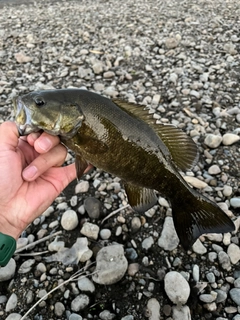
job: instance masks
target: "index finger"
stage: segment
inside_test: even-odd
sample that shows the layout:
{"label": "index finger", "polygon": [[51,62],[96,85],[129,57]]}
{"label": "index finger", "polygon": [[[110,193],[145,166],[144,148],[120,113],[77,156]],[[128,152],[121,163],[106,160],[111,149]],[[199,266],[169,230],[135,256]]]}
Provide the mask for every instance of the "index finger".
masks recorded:
{"label": "index finger", "polygon": [[28,136],[28,143],[33,146],[38,153],[45,153],[56,146],[60,143],[60,140],[58,136],[54,136],[46,133],[44,131],[43,133],[37,132],[38,133],[33,133]]}

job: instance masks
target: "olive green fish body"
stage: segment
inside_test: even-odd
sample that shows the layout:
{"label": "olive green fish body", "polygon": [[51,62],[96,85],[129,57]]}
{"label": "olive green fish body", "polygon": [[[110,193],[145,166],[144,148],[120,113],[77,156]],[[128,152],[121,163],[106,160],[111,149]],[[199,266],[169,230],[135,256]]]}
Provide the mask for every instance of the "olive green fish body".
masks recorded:
{"label": "olive green fish body", "polygon": [[188,248],[201,234],[213,232],[228,232],[234,230],[234,225],[230,218],[214,203],[191,188],[180,175],[179,170],[186,170],[196,163],[198,156],[197,147],[189,137],[180,130],[170,125],[155,124],[152,119],[142,107],[118,100],[110,100],[97,94],[83,90],[73,89],[49,90],[38,92],[33,92],[19,98],[14,102],[15,106],[16,121],[20,134],[27,134],[41,129],[51,134],[59,135],[62,142],[76,154],[76,165],[78,178],[80,177],[89,163],[121,178],[124,183],[129,202],[134,209],[140,212],[145,211],[154,205],[157,200],[154,190],[158,191],[166,196],[171,201],[174,222],[177,233],[184,248]]}

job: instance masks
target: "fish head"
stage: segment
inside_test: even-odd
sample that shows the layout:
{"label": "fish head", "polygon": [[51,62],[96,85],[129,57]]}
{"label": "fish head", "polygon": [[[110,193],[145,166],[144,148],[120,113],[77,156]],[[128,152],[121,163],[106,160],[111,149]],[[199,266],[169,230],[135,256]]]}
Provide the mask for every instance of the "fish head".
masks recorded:
{"label": "fish head", "polygon": [[84,116],[81,110],[77,104],[66,99],[65,95],[58,90],[46,90],[42,91],[35,91],[22,96],[16,97],[13,99],[15,120],[20,135],[26,135],[32,132],[36,132],[42,130],[52,135],[58,135],[68,139],[74,136],[84,120]]}

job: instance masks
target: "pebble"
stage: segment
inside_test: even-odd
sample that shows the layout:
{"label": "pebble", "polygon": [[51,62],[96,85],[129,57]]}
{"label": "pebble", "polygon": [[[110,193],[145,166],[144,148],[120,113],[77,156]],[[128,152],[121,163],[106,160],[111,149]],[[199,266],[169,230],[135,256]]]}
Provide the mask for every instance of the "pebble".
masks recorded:
{"label": "pebble", "polygon": [[240,197],[234,197],[230,199],[230,205],[234,208],[239,208],[240,206]]}
{"label": "pebble", "polygon": [[112,313],[108,310],[106,310],[102,311],[99,315],[100,319],[103,320],[111,320],[115,318],[116,316],[116,315]]}
{"label": "pebble", "polygon": [[92,219],[98,219],[100,216],[101,211],[101,207],[102,205],[100,201],[94,197],[89,197],[84,200],[84,205],[85,209],[88,214],[88,216]]}
{"label": "pebble", "polygon": [[202,189],[207,187],[208,185],[207,183],[195,177],[189,176],[184,176],[184,180],[194,187],[198,189]]}
{"label": "pebble", "polygon": [[138,232],[141,227],[141,221],[139,217],[133,217],[131,221],[131,231],[134,233]]}
{"label": "pebble", "polygon": [[163,229],[161,235],[158,240],[158,246],[162,248],[167,251],[171,251],[177,248],[177,247],[179,243],[179,239],[176,233],[172,217],[166,217],[164,222]]}
{"label": "pebble", "polygon": [[155,298],[150,298],[147,303],[147,307],[148,319],[151,320],[160,320],[160,305],[157,299]]}
{"label": "pebble", "polygon": [[212,165],[210,168],[209,166],[208,173],[212,175],[216,175],[220,173],[221,171],[220,167],[217,165]]}
{"label": "pebble", "polygon": [[205,139],[204,142],[208,147],[212,148],[216,148],[220,145],[222,141],[222,137],[218,135],[210,134],[208,134]]}
{"label": "pebble", "polygon": [[79,311],[83,310],[89,305],[90,301],[89,297],[85,294],[80,294],[74,298],[71,303],[71,310],[75,312],[79,312]]}
{"label": "pebble", "polygon": [[93,281],[99,284],[109,285],[118,282],[124,275],[127,270],[128,266],[127,260],[124,255],[124,251],[122,245],[114,244],[116,245],[112,245],[102,248],[98,253],[96,259],[96,268],[92,277]]}
{"label": "pebble", "polygon": [[232,243],[228,246],[227,253],[228,255],[232,264],[237,264],[240,259],[240,250],[239,246],[233,243]]}
{"label": "pebble", "polygon": [[230,290],[229,293],[232,300],[239,306],[240,306],[240,288],[234,288]]}
{"label": "pebble", "polygon": [[85,181],[80,181],[75,187],[75,191],[76,195],[78,193],[87,193],[89,189],[89,182],[84,180]]}
{"label": "pebble", "polygon": [[75,211],[73,210],[68,210],[64,212],[61,219],[61,224],[64,230],[70,231],[76,228],[78,224],[78,217]]}
{"label": "pebble", "polygon": [[0,282],[6,281],[13,278],[15,274],[16,268],[16,263],[14,259],[12,257],[5,267],[1,267],[0,270]]}
{"label": "pebble", "polygon": [[99,232],[100,229],[98,225],[87,222],[85,222],[82,227],[80,231],[82,234],[91,239],[97,240]]}
{"label": "pebble", "polygon": [[81,291],[88,292],[89,292],[93,293],[95,290],[95,286],[91,280],[86,277],[81,277],[78,281],[78,287]]}
{"label": "pebble", "polygon": [[74,313],[73,313],[69,316],[69,320],[83,320],[82,316],[78,314]]}
{"label": "pebble", "polygon": [[226,198],[227,197],[231,196],[232,192],[232,187],[228,185],[224,185],[223,190],[223,194]]}
{"label": "pebble", "polygon": [[22,316],[20,314],[16,313],[12,313],[8,315],[5,320],[21,320]]}
{"label": "pebble", "polygon": [[238,134],[227,133],[225,134],[224,134],[222,138],[223,138],[222,141],[223,145],[229,146],[230,145],[231,145],[240,140],[240,136],[236,135]]}
{"label": "pebble", "polygon": [[137,272],[138,272],[140,267],[138,263],[131,263],[130,265],[129,263],[128,270],[128,274],[131,276],[135,276]]}
{"label": "pebble", "polygon": [[175,320],[190,320],[191,318],[191,314],[190,310],[188,306],[183,306],[180,308],[176,306],[173,306],[172,309],[172,319]]}
{"label": "pebble", "polygon": [[28,273],[32,268],[32,267],[35,263],[36,262],[35,259],[29,259],[25,261],[21,264],[21,265],[18,270],[18,273],[23,274]]}
{"label": "pebble", "polygon": [[142,243],[142,248],[146,250],[149,250],[154,243],[154,240],[152,236],[149,237],[144,239]]}
{"label": "pebble", "polygon": [[179,273],[175,271],[171,271],[166,274],[166,275],[164,279],[164,288],[167,295],[172,302],[177,305],[186,303],[189,297],[190,293],[190,288],[188,283],[183,276]]}
{"label": "pebble", "polygon": [[218,254],[218,258],[220,265],[221,263],[222,268],[229,271],[230,269],[231,271],[231,266],[230,259],[227,253],[223,251],[220,251]]}
{"label": "pebble", "polygon": [[192,248],[195,253],[202,255],[206,253],[207,251],[206,247],[205,247],[199,239],[196,240],[192,247]]}
{"label": "pebble", "polygon": [[108,240],[111,236],[111,230],[107,229],[101,229],[100,231],[100,235],[101,239],[106,240]]}
{"label": "pebble", "polygon": [[8,312],[16,308],[18,302],[18,298],[16,294],[14,293],[12,293],[8,300],[6,304],[5,311]]}
{"label": "pebble", "polygon": [[61,317],[63,314],[65,310],[65,308],[64,304],[60,302],[56,302],[54,306],[54,310],[55,314],[57,317]]}
{"label": "pebble", "polygon": [[28,238],[22,238],[22,237],[18,239],[17,242],[17,249],[19,249],[25,247],[28,243]]}

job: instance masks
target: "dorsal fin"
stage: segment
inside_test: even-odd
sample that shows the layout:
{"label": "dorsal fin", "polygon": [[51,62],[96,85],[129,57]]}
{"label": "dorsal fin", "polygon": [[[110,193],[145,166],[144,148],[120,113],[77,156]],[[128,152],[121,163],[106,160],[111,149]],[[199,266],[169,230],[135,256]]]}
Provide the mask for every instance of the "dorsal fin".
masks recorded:
{"label": "dorsal fin", "polygon": [[180,170],[185,171],[192,168],[196,164],[198,160],[198,150],[197,146],[189,136],[184,132],[180,129],[170,124],[156,124],[156,123],[151,114],[148,113],[148,110],[144,109],[144,106],[132,103],[126,102],[116,99],[111,100],[119,107],[130,115],[139,118],[149,124],[159,136],[168,149],[171,155],[173,161],[177,166]]}

